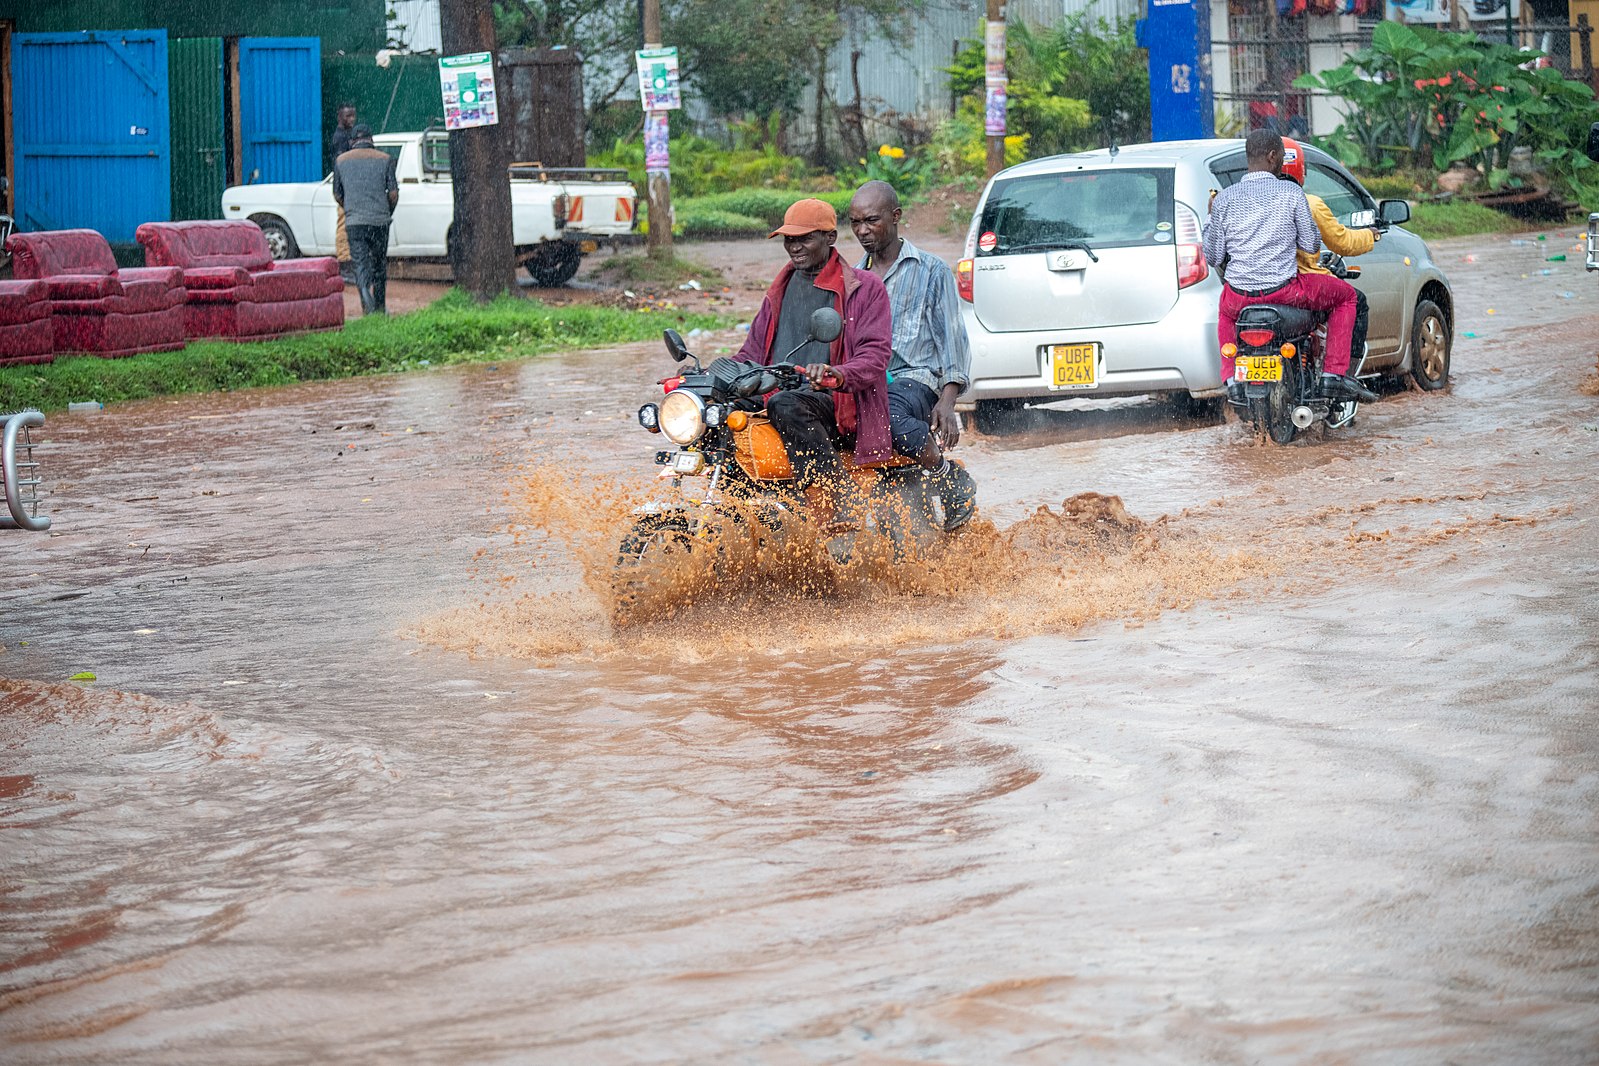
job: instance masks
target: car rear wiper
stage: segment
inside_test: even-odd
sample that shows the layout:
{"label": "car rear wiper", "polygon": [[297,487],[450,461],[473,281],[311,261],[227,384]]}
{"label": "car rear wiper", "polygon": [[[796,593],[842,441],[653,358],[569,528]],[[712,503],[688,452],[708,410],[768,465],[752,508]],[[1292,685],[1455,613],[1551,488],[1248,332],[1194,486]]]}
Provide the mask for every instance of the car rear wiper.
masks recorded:
{"label": "car rear wiper", "polygon": [[1087,241],[1075,239],[1067,239],[1055,241],[1034,243],[1013,247],[1009,247],[999,250],[1005,253],[1014,254],[1026,252],[1068,249],[1084,250],[1092,261],[1097,263],[1099,259]]}

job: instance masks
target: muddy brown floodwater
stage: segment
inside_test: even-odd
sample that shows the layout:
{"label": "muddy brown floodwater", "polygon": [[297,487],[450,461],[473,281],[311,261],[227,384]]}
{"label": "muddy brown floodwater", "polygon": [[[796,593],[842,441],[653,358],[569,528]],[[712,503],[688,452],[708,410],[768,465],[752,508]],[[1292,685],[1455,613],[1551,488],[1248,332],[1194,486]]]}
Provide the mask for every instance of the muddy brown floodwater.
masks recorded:
{"label": "muddy brown floodwater", "polygon": [[750,589],[615,636],[582,566],[608,549],[622,502],[650,489],[654,443],[631,420],[666,361],[653,345],[403,376],[121,405],[92,416],[52,415],[44,433],[53,533],[0,539],[0,1046],[8,1063],[1123,1063],[1574,1064],[1599,1062],[1599,527],[1599,400],[1580,391],[1596,360],[1595,280],[1572,262],[1544,277],[1542,249],[1489,238],[1438,244],[1461,308],[1451,391],[1391,393],[1350,428],[1285,449],[1251,445],[1236,425],[1178,421],[1156,401],[1053,416],[1031,436],[963,442],[988,522],[961,543],[947,583],[861,582],[828,595]]}

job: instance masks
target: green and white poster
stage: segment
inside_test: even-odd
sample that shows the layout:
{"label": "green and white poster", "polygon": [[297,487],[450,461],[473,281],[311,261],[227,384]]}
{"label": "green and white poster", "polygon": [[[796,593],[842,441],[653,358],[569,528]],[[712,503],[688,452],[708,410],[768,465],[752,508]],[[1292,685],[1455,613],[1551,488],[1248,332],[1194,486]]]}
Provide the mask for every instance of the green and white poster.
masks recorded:
{"label": "green and white poster", "polygon": [[452,130],[497,124],[497,95],[492,54],[486,51],[439,58],[439,67],[446,128]]}

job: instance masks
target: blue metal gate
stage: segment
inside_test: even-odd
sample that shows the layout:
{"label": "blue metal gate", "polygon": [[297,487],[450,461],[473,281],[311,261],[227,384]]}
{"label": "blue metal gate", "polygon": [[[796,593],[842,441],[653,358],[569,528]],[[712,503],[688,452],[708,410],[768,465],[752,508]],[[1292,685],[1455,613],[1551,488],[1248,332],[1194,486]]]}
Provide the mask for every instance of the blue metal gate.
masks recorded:
{"label": "blue metal gate", "polygon": [[13,116],[17,223],[23,231],[90,227],[111,241],[133,243],[135,228],[144,221],[164,221],[170,217],[170,164],[167,37],[164,30],[15,34],[12,39]]}
{"label": "blue metal gate", "polygon": [[239,126],[244,181],[249,184],[316,181],[322,178],[320,40],[316,38],[244,38],[239,41]]}

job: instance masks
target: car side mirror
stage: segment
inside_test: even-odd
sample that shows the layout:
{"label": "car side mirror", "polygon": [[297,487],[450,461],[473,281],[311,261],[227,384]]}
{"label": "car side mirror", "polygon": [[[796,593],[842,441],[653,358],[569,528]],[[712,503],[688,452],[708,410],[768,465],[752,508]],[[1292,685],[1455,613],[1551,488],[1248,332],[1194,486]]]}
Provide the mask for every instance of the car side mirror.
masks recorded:
{"label": "car side mirror", "polygon": [[829,307],[823,307],[813,311],[809,321],[809,339],[829,344],[841,334],[843,326],[842,319],[836,311]]}
{"label": "car side mirror", "polygon": [[675,362],[682,362],[691,356],[681,335],[674,329],[666,329],[663,333],[663,339],[666,349]]}
{"label": "car side mirror", "polygon": [[1401,199],[1382,200],[1378,207],[1378,218],[1384,223],[1390,225],[1399,225],[1411,220],[1411,210],[1408,202]]}
{"label": "car side mirror", "polygon": [[1591,125],[1588,135],[1586,147],[1586,153],[1591,160],[1599,163],[1599,121]]}
{"label": "car side mirror", "polygon": [[1374,209],[1351,212],[1349,228],[1369,228],[1375,225],[1377,220],[1377,213]]}

